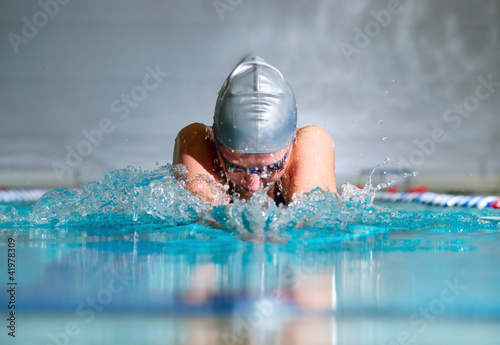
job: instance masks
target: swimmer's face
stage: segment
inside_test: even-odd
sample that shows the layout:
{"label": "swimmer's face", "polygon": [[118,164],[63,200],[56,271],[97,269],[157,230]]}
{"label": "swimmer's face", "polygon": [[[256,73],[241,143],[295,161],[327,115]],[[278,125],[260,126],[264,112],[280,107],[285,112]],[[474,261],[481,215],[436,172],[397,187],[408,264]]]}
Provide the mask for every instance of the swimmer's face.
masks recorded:
{"label": "swimmer's face", "polygon": [[286,166],[287,160],[288,147],[282,149],[273,153],[257,154],[246,154],[233,151],[219,144],[220,151],[219,154],[222,164],[227,176],[235,185],[236,190],[244,197],[246,194],[250,196],[262,186],[264,191],[268,190],[283,176]]}

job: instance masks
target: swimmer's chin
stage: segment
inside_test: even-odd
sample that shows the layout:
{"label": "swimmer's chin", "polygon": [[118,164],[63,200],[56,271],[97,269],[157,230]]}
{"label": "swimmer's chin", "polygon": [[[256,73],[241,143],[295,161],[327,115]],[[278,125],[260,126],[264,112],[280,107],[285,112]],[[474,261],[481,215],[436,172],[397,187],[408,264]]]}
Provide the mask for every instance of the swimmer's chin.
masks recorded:
{"label": "swimmer's chin", "polygon": [[240,185],[235,189],[235,193],[233,195],[242,200],[250,200],[253,195],[254,194],[258,191],[257,190],[253,191],[245,187]]}
{"label": "swimmer's chin", "polygon": [[268,183],[270,184],[258,186],[260,187],[256,189],[251,189],[249,188],[243,184],[235,184],[235,194],[241,199],[246,200],[250,200],[250,199],[256,192],[268,193],[272,190],[275,185],[274,183]]}
{"label": "swimmer's chin", "polygon": [[262,187],[256,190],[250,190],[244,187],[242,187],[242,189],[240,193],[240,198],[245,200],[249,200],[255,194],[259,192],[266,194],[272,189],[272,186],[268,186],[266,187]]}

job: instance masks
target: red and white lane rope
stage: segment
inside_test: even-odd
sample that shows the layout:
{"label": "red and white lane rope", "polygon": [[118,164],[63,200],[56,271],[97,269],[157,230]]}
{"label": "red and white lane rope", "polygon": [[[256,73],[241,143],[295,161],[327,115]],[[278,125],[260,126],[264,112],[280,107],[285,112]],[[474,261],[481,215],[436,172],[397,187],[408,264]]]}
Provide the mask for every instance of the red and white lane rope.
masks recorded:
{"label": "red and white lane rope", "polygon": [[[402,202],[417,202],[429,205],[440,206],[444,207],[449,206],[466,207],[482,209],[487,207],[500,209],[500,196],[468,196],[460,195],[440,194],[429,192],[411,192],[407,193],[391,192],[384,192],[380,191],[376,193],[376,200]],[[8,189],[6,190],[0,190],[0,202],[28,202],[37,200],[48,190],[44,189]]]}
{"label": "red and white lane rope", "polygon": [[468,196],[460,195],[440,194],[429,192],[408,193],[376,192],[376,200],[389,201],[417,202],[429,205],[440,206],[444,207],[449,206],[465,207],[482,209],[487,207],[500,209],[500,196]]}
{"label": "red and white lane rope", "polygon": [[9,202],[30,202],[38,200],[47,190],[45,189],[7,189],[5,190],[0,190],[0,202],[8,203]]}

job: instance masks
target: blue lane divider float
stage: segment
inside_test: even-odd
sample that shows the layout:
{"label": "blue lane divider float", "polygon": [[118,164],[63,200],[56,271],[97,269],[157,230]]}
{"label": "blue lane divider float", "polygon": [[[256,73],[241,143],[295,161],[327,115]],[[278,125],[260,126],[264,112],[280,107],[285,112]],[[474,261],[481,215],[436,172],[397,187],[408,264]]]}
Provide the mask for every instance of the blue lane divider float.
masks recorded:
{"label": "blue lane divider float", "polygon": [[[500,197],[496,196],[470,196],[443,194],[439,194],[430,192],[410,192],[406,193],[392,192],[384,192],[380,191],[376,193],[376,199],[383,201],[406,202],[417,202],[429,205],[448,207],[456,206],[457,207],[468,207],[481,209],[487,207],[500,209]],[[38,200],[47,190],[45,189],[9,189],[7,190],[0,190],[0,202],[29,202]]]}
{"label": "blue lane divider float", "polygon": [[48,190],[44,189],[8,189],[6,190],[0,190],[0,202],[8,203],[9,202],[29,202],[36,201]]}
{"label": "blue lane divider float", "polygon": [[460,195],[440,194],[429,192],[417,192],[413,193],[411,192],[405,193],[379,192],[376,193],[376,199],[384,201],[413,202],[417,202],[429,205],[437,206],[450,207],[454,206],[461,207],[465,207],[482,209],[487,207],[500,209],[500,196],[468,196]]}

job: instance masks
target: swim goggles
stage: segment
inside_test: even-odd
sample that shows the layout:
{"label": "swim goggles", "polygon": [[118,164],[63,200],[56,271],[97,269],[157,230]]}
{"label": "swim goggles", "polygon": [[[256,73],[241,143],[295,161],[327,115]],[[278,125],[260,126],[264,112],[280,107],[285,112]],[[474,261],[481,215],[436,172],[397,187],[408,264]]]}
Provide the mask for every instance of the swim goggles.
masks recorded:
{"label": "swim goggles", "polygon": [[[284,169],[286,160],[291,150],[294,135],[293,135],[289,145],[286,153],[283,158],[279,161],[275,163],[265,166],[261,168],[256,168],[252,169],[250,168],[242,167],[233,163],[232,163],[225,158],[220,149],[216,135],[213,133],[214,140],[217,151],[222,158],[226,168],[226,172],[230,174],[242,173],[246,172],[248,174],[261,174],[266,172],[268,173],[272,173],[280,171]],[[295,135],[295,129],[294,132]]]}

